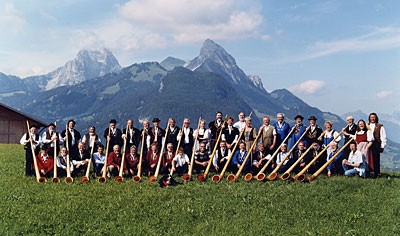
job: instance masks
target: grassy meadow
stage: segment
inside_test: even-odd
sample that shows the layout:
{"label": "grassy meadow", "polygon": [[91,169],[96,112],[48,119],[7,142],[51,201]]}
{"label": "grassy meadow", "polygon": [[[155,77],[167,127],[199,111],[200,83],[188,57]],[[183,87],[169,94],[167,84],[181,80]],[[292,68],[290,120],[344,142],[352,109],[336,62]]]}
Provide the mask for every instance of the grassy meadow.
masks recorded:
{"label": "grassy meadow", "polygon": [[247,183],[242,180],[235,183],[222,182],[217,184],[210,181],[201,183],[194,181],[182,185],[162,189],[155,183],[149,183],[146,178],[139,184],[129,180],[119,184],[110,179],[103,185],[93,178],[91,182],[82,184],[77,179],[70,185],[63,182],[55,184],[49,182],[45,184],[36,183],[34,178],[24,177],[24,151],[22,145],[0,145],[0,235],[223,235],[400,235],[400,176],[397,174],[378,179],[369,179],[338,177],[329,178],[322,176],[310,183],[284,182],[280,180],[272,182],[254,182]]}

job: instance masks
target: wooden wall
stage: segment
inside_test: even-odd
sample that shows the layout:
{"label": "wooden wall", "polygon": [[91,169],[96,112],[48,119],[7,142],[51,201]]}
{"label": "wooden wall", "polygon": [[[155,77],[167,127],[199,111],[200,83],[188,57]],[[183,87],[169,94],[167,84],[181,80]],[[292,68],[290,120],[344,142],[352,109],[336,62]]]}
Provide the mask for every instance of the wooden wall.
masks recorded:
{"label": "wooden wall", "polygon": [[39,126],[43,125],[38,122],[31,119],[17,112],[2,106],[0,106],[0,143],[18,143],[23,134],[27,132],[26,120],[29,120],[30,124],[35,124]]}

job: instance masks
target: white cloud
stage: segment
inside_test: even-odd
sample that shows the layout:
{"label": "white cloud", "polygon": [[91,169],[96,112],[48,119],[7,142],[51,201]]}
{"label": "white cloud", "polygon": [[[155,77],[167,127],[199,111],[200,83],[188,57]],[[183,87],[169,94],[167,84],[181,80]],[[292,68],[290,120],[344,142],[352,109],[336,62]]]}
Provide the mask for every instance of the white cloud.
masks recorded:
{"label": "white cloud", "polygon": [[172,39],[178,43],[195,43],[203,41],[207,38],[211,38],[216,40],[237,39],[252,37],[260,37],[258,30],[263,20],[260,9],[256,7],[247,7],[248,9],[243,10],[243,1],[238,1],[222,0],[218,1],[210,0],[199,1],[195,0],[171,0],[167,1],[159,0],[137,1],[131,1],[119,6],[119,13],[121,17],[131,24],[133,28],[147,29],[147,35],[160,34],[164,35],[163,40]]}
{"label": "white cloud", "polygon": [[12,3],[6,2],[3,7],[2,5],[3,10],[0,14],[0,28],[1,26],[3,33],[5,29],[6,29],[15,34],[18,33],[23,30],[27,23],[20,12],[16,9],[15,5]]}
{"label": "white cloud", "polygon": [[384,27],[375,29],[369,33],[356,37],[334,41],[326,42],[317,42],[310,46],[308,51],[305,55],[295,58],[294,62],[295,61],[301,61],[313,59],[330,55],[339,53],[348,52],[372,51],[383,50],[387,50],[396,48],[400,48],[400,27]]}
{"label": "white cloud", "polygon": [[383,91],[381,91],[376,94],[376,97],[382,99],[387,97],[391,95],[392,95],[393,91],[385,90]]}
{"label": "white cloud", "polygon": [[301,83],[295,85],[289,88],[290,91],[294,93],[299,94],[309,95],[314,94],[321,90],[325,85],[325,82],[320,80],[308,80]]}

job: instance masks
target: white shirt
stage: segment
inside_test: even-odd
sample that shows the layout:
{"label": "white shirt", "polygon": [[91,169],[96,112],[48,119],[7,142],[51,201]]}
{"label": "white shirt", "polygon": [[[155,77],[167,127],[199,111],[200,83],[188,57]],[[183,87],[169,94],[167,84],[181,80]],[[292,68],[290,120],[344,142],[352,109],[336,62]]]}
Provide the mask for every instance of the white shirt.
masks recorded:
{"label": "white shirt", "polygon": [[264,126],[265,133],[266,132],[270,129],[268,128],[272,128],[273,130],[273,135],[276,135],[277,134],[275,128],[273,126],[269,125],[268,126]]}
{"label": "white shirt", "polygon": [[[32,143],[34,148],[35,148],[42,143],[42,138],[37,134],[33,134],[29,133],[29,134],[33,141]],[[26,140],[26,132],[21,138],[20,140],[20,144],[25,145],[27,145],[29,142],[30,141]],[[36,135],[38,135],[38,139],[36,142]],[[29,137],[28,138],[29,140]]]}
{"label": "white shirt", "polygon": [[[216,151],[214,156],[213,159],[213,165],[216,166],[218,165],[218,157],[219,159],[218,153],[220,152]],[[223,160],[221,159],[226,159],[226,161],[231,154],[231,150],[225,147],[225,151],[227,155],[228,156],[226,156],[220,159]],[[222,150],[224,149],[220,148],[222,154],[223,151]]]}
{"label": "white shirt", "polygon": [[95,139],[96,137],[94,133],[89,133],[89,139],[91,140],[86,140],[86,135],[84,135],[81,141],[82,141],[82,143],[90,142],[89,143],[89,147],[91,147],[93,143],[101,143],[101,141],[99,137],[98,138],[97,140]]}
{"label": "white shirt", "polygon": [[[54,141],[50,140],[55,137],[57,133],[55,132],[57,131],[48,131],[43,133],[41,139],[42,137],[42,142],[45,144],[50,144],[51,147],[54,147]],[[59,134],[58,139],[60,144],[63,144],[61,136],[61,134]],[[51,134],[49,133],[52,132],[54,133],[50,136],[50,139],[47,139],[47,133]]]}
{"label": "white shirt", "polygon": [[173,158],[173,161],[176,163],[176,167],[180,167],[185,165],[185,164],[189,162],[189,159],[187,155],[186,154],[180,155],[179,154],[177,155]]}
{"label": "white shirt", "polygon": [[93,157],[95,164],[104,164],[105,162],[105,155],[106,157],[105,153],[101,154],[98,152],[97,152],[93,154]]}
{"label": "white shirt", "polygon": [[[276,164],[279,165],[283,160],[287,154],[287,152],[284,153],[280,152],[277,155]],[[289,160],[289,159],[291,156],[289,155],[284,162],[283,165],[286,165]]]}
{"label": "white shirt", "polygon": [[334,140],[336,137],[336,140],[335,140],[338,144],[341,140],[341,136],[337,137],[340,134],[337,131],[333,130],[329,131],[331,132],[325,131],[324,134],[324,138],[332,138],[333,136]]}
{"label": "white shirt", "polygon": [[348,159],[348,163],[349,162],[352,164],[360,164],[359,167],[355,167],[353,168],[360,172],[359,173],[360,176],[364,176],[363,173],[365,172],[365,168],[364,164],[363,157],[362,153],[358,150],[354,151],[356,152],[350,152]]}
{"label": "white shirt", "polygon": [[244,128],[246,124],[245,121],[236,121],[238,122],[234,123],[233,127],[240,129],[238,130],[240,131]]}
{"label": "white shirt", "polygon": [[[61,168],[66,170],[67,168],[67,166],[62,164],[61,159],[63,159],[66,164],[67,162],[67,156],[61,156],[61,155],[57,157],[57,167]],[[72,172],[74,168],[73,169],[73,164],[71,160],[70,161],[70,171]]]}
{"label": "white shirt", "polygon": [[[375,141],[374,140],[373,132],[371,130],[367,130],[367,142]],[[351,135],[351,138],[352,136],[355,140],[356,138],[357,133],[358,135],[362,135],[366,132],[362,130],[361,130],[357,132],[356,131],[356,135]]]}
{"label": "white shirt", "polygon": [[[381,147],[381,148],[385,148],[386,144],[387,144],[387,140],[386,133],[384,126],[382,126],[380,130]],[[376,129],[375,128],[376,124],[374,123],[370,123],[369,125],[372,132]]]}

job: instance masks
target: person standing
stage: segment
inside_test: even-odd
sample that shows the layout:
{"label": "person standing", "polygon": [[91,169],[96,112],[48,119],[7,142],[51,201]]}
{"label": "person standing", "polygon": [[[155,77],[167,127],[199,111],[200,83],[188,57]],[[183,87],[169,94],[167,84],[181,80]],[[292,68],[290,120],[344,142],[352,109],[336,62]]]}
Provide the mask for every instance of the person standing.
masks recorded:
{"label": "person standing", "polygon": [[194,137],[193,135],[194,131],[191,127],[190,129],[190,120],[186,118],[184,120],[184,126],[182,127],[182,131],[179,132],[177,139],[181,139],[181,143],[180,144],[182,148],[183,146],[184,152],[189,158],[190,159],[192,155],[192,151],[194,143]]}
{"label": "person standing", "polygon": [[147,137],[148,141],[147,141],[149,145],[155,143],[157,144],[158,148],[158,150],[161,150],[163,139],[165,135],[165,130],[159,127],[160,120],[159,118],[155,118],[151,121],[153,122],[153,126],[150,130],[149,134]]}
{"label": "person standing", "polygon": [[25,165],[25,175],[28,176],[33,176],[35,173],[33,167],[33,160],[34,156],[32,154],[31,146],[31,142],[29,141],[32,141],[33,148],[36,156],[39,154],[40,150],[40,146],[42,142],[42,140],[39,134],[38,135],[37,126],[32,124],[29,128],[29,133],[26,133],[21,137],[20,142],[21,145],[24,145],[25,153],[25,160],[26,158]]}
{"label": "person standing", "polygon": [[308,131],[307,130],[306,138],[306,142],[308,146],[313,144],[315,142],[319,142],[317,143],[321,146],[323,144],[322,139],[319,139],[319,138],[323,131],[321,127],[320,126],[316,124],[317,119],[315,116],[311,116],[309,117],[310,127]]}
{"label": "person standing", "polygon": [[373,167],[372,171],[374,172],[374,176],[375,178],[380,176],[380,155],[384,150],[386,146],[387,142],[386,133],[385,129],[382,124],[379,123],[379,119],[376,113],[370,113],[369,118],[369,122],[368,124],[370,128],[373,133],[374,139],[371,149],[373,161]]}
{"label": "person standing", "polygon": [[246,124],[245,121],[245,114],[244,112],[240,112],[238,115],[238,119],[239,119],[236,123],[235,122],[233,126],[239,130],[240,131],[244,128]]}
{"label": "person standing", "polygon": [[[56,126],[54,123],[50,123],[48,126],[48,130],[42,134],[42,141],[44,146],[46,146],[47,150],[47,152],[50,156],[55,157],[58,155],[60,148],[60,144],[62,144],[60,135],[57,131],[56,133]],[[54,153],[54,144],[56,148],[56,153]],[[55,144],[56,142],[56,146]]]}
{"label": "person standing", "polygon": [[277,134],[276,130],[274,126],[270,125],[270,120],[269,116],[265,116],[263,119],[263,126],[259,127],[264,129],[262,131],[261,133],[260,142],[263,143],[264,149],[266,154],[272,154],[276,145]]}
{"label": "person standing", "polygon": [[[275,128],[277,134],[276,137],[276,145],[278,148],[289,134],[291,129],[290,126],[284,119],[285,118],[283,113],[278,113],[276,117],[277,118],[277,122],[273,125]],[[286,141],[285,144],[288,144],[288,141]]]}
{"label": "person standing", "polygon": [[[346,143],[350,140],[351,136],[356,134],[357,126],[354,122],[354,120],[353,116],[347,116],[346,119],[347,123],[347,127],[344,127],[346,128],[341,131],[343,131],[344,139],[344,143]],[[348,156],[350,152],[350,148],[348,145],[343,151],[345,156]]]}
{"label": "person standing", "polygon": [[[304,117],[300,115],[297,115],[294,119],[296,123],[294,126],[295,126],[295,129],[291,135],[289,142],[289,147],[292,148],[298,140],[299,140],[306,130],[306,126],[302,123],[304,119]],[[307,144],[305,138],[302,138],[302,142],[306,148]],[[295,150],[299,149],[297,148],[299,147],[295,147]],[[312,144],[308,144],[308,146],[310,145]]]}
{"label": "person standing", "polygon": [[[116,128],[117,121],[115,119],[111,119],[109,123],[109,127],[105,129],[103,137],[109,142],[109,147],[114,147],[116,145],[120,146],[119,147],[123,146],[122,131],[118,128]],[[110,148],[108,149],[108,153],[112,153],[110,152],[114,151]],[[110,133],[109,131],[110,128]],[[109,132],[109,137],[108,135]]]}
{"label": "person standing", "polygon": [[[129,119],[128,121],[127,119],[127,128],[124,128],[123,131],[122,137],[124,141],[126,138],[126,145],[125,150],[131,150],[129,149],[133,146],[139,147],[141,135],[140,130],[136,128],[135,129],[133,120]],[[125,133],[127,133],[126,137],[125,134]],[[127,130],[128,127],[128,132]]]}
{"label": "person standing", "polygon": [[99,136],[96,133],[96,131],[95,126],[90,126],[89,128],[89,132],[82,137],[82,142],[84,145],[86,150],[91,150],[92,148],[93,143],[94,145],[94,150],[97,150],[97,147],[100,143],[101,145],[101,140]]}
{"label": "person standing", "polygon": [[178,140],[178,134],[180,133],[180,129],[177,125],[176,127],[176,122],[174,118],[169,118],[168,122],[169,126],[166,130],[166,142],[167,144],[171,143],[173,145],[174,149],[173,151],[176,152],[177,148]]}
{"label": "person standing", "polygon": [[355,135],[353,135],[355,142],[356,140],[357,146],[357,150],[361,151],[362,155],[363,153],[364,160],[366,163],[366,176],[369,177],[370,175],[370,170],[374,169],[373,163],[374,165],[373,160],[371,152],[371,146],[373,145],[374,137],[373,132],[369,129],[368,128],[365,121],[363,120],[359,120],[357,124],[357,129]]}
{"label": "person standing", "polygon": [[[80,142],[81,138],[81,134],[75,128],[76,122],[72,119],[67,122],[67,129],[62,131],[61,134],[62,140],[64,144],[64,148],[65,146],[69,152],[69,155],[72,156],[76,155],[78,151],[78,143]],[[68,146],[67,148],[67,143],[66,141],[68,138]],[[68,136],[65,135],[68,133]]]}
{"label": "person standing", "polygon": [[239,134],[239,129],[233,126],[233,121],[234,121],[233,117],[229,117],[226,123],[226,125],[223,129],[222,131],[221,140],[225,141],[228,148],[228,149],[232,150],[235,143],[238,142]]}
{"label": "person standing", "polygon": [[223,122],[222,117],[222,112],[218,111],[216,114],[216,116],[215,120],[209,123],[210,134],[211,138],[210,146],[210,150],[213,150],[214,146],[219,144],[216,143],[217,141],[220,130],[224,127],[222,127]]}

